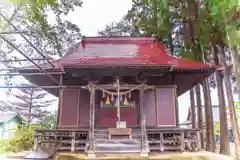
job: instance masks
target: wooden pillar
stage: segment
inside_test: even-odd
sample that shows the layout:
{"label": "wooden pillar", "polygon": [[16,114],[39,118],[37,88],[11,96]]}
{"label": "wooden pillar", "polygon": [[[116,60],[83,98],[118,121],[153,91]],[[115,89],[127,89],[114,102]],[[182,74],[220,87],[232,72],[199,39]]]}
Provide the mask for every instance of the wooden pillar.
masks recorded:
{"label": "wooden pillar", "polygon": [[60,78],[60,88],[58,90],[58,99],[59,97],[58,108],[57,118],[57,122],[56,129],[60,124],[60,119],[61,113],[60,115],[62,105],[61,101],[62,103],[62,97],[63,93],[62,95],[63,91],[62,87],[63,83],[63,76],[61,73]]}
{"label": "wooden pillar", "polygon": [[95,89],[91,84],[91,82],[89,87],[90,91],[90,121],[89,119],[90,124],[89,141],[89,151],[88,151],[89,153],[87,154],[91,155],[91,158],[94,154],[95,156],[94,147],[94,127],[95,115],[94,111],[95,113]]}
{"label": "wooden pillar", "polygon": [[144,98],[144,89],[142,86],[140,89],[140,112],[141,126],[141,135],[142,133],[141,138],[141,153],[145,152],[144,151],[144,140],[145,132],[144,134],[145,131],[143,127],[145,127],[143,125],[145,124],[142,124],[146,122],[143,122],[144,115],[143,112]]}
{"label": "wooden pillar", "polygon": [[140,121],[142,121],[144,116],[143,110],[144,104],[144,87],[141,87],[140,90],[140,111],[139,109],[140,113]]}
{"label": "wooden pillar", "polygon": [[74,152],[75,150],[75,142],[76,132],[72,132],[71,134],[72,138],[71,145],[71,152]]}
{"label": "wooden pillar", "polygon": [[176,100],[177,98],[175,106],[176,108],[176,112],[175,110],[176,114],[176,126],[179,127],[180,126],[179,121],[179,105],[177,97]]}
{"label": "wooden pillar", "polygon": [[192,128],[196,128],[196,113],[195,100],[194,93],[194,89],[192,89],[194,88],[190,89],[190,104],[191,110],[190,108],[191,113],[190,111],[191,115]]}
{"label": "wooden pillar", "polygon": [[177,92],[177,86],[176,86],[173,88],[174,92],[175,106],[175,110],[176,122],[176,126],[179,127],[179,106]]}
{"label": "wooden pillar", "polygon": [[34,130],[34,144],[33,149],[34,151],[37,150],[38,146],[38,137],[39,135],[37,130]]}

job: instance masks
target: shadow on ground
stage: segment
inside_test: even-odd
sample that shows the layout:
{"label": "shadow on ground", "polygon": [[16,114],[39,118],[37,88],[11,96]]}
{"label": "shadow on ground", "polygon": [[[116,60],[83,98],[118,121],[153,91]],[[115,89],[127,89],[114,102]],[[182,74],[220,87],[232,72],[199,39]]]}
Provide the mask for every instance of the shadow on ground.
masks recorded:
{"label": "shadow on ground", "polygon": [[[202,152],[200,153],[186,153],[160,154],[150,155],[150,156],[146,158],[142,158],[137,155],[136,156],[132,155],[105,155],[97,156],[96,160],[233,160],[234,158],[229,156],[221,155],[213,153],[206,152]],[[70,153],[66,154],[57,155],[55,160],[88,160],[88,157],[84,156],[86,155],[74,154],[68,154]]]}

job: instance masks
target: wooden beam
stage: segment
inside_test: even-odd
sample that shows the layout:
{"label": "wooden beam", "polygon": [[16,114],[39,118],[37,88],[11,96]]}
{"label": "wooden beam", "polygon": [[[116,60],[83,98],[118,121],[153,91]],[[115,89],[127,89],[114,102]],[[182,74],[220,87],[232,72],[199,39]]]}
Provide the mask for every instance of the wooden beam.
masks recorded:
{"label": "wooden beam", "polygon": [[[0,76],[36,76],[47,75],[45,73],[39,72],[35,72],[31,73],[8,73],[0,74]],[[64,72],[46,72],[50,75],[59,75],[64,74]]]}
{"label": "wooden beam", "polygon": [[[134,88],[139,86],[141,84],[120,84],[120,89],[129,89]],[[155,88],[177,88],[177,85],[156,85],[150,86],[152,85],[145,85],[147,86]],[[105,85],[99,84],[99,85],[97,84],[98,87],[105,89],[112,89],[114,88],[112,84],[109,84]],[[136,89],[138,90],[142,89],[140,88],[142,87],[138,88]],[[97,87],[96,90],[99,90]]]}
{"label": "wooden beam", "polygon": [[[129,89],[134,88],[139,86],[141,84],[135,84],[137,85],[133,84],[123,84],[121,85],[120,83],[120,89],[124,89],[123,90],[125,89]],[[113,89],[113,87],[114,89],[113,84],[101,85],[102,84],[98,85],[97,83],[97,86],[103,89]],[[95,89],[100,90],[98,88]],[[139,88],[138,89],[139,91]]]}

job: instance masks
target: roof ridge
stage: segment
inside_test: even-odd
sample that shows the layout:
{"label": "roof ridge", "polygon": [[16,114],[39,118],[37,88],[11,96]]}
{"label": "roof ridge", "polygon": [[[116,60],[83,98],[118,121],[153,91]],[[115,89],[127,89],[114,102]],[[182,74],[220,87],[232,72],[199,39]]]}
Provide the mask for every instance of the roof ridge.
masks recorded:
{"label": "roof ridge", "polygon": [[113,41],[111,40],[117,41],[115,40],[124,41],[133,41],[131,40],[138,41],[143,41],[141,40],[148,41],[152,41],[156,38],[152,37],[146,37],[148,36],[139,37],[123,36],[110,36],[112,37],[104,36],[88,36],[90,37],[85,37],[84,36],[83,41],[87,42],[90,41]]}

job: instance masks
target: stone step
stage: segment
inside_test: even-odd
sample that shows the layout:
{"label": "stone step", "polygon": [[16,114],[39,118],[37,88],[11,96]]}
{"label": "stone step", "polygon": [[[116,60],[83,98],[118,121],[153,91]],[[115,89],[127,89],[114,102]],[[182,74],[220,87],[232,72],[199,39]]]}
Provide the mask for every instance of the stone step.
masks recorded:
{"label": "stone step", "polygon": [[[93,131],[98,132],[105,132],[103,133],[108,132],[108,129],[96,129]],[[136,130],[132,129],[132,133],[141,133],[141,130]]]}
{"label": "stone step", "polygon": [[[102,134],[98,133],[96,134],[95,132],[95,137],[98,138],[102,137],[107,138],[110,136],[107,134]],[[141,140],[141,134],[132,134],[132,138],[140,138]],[[112,136],[112,138],[129,138],[129,136]]]}
{"label": "stone step", "polygon": [[[108,132],[96,131],[93,133],[98,134],[107,134],[108,136]],[[141,132],[132,132],[132,135],[136,134],[137,135],[141,135]]]}
{"label": "stone step", "polygon": [[[127,147],[128,148],[124,147],[118,146],[120,147],[96,147],[95,150],[96,153],[102,152],[107,153],[126,153],[124,152],[129,153],[140,153],[141,151],[141,147],[134,147],[136,148],[132,147],[133,148]],[[149,148],[145,149],[142,151],[146,152],[149,152]]]}
{"label": "stone step", "polygon": [[100,151],[104,151],[102,150],[107,151],[124,151],[135,150],[139,150],[140,152],[141,148],[142,147],[134,146],[95,146],[95,150]]}
{"label": "stone step", "polygon": [[[112,140],[106,139],[102,139],[98,138],[100,139],[95,139],[95,142],[98,143],[119,143],[134,144],[141,144],[141,139],[130,139],[132,140],[126,139],[110,139]],[[148,144],[150,142],[147,140],[145,140],[144,144]]]}
{"label": "stone step", "polygon": [[108,143],[106,142],[112,143],[110,142],[115,143],[127,143],[129,144],[134,143],[138,143],[136,144],[141,143],[141,140],[137,139],[130,139],[132,140],[126,139],[96,139],[97,144],[98,143],[104,142]]}

